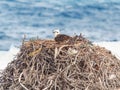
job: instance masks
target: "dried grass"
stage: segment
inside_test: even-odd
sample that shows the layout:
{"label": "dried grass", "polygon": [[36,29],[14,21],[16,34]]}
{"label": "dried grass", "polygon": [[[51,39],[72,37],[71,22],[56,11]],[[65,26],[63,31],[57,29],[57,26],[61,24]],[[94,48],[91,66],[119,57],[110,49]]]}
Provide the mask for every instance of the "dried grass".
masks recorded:
{"label": "dried grass", "polygon": [[[24,42],[22,46],[20,51],[16,57],[17,58],[10,63],[9,63],[7,67],[2,73],[0,77],[0,90],[116,90],[119,86],[120,88],[120,62],[116,57],[111,54],[111,52],[101,47],[92,45],[88,40],[84,38],[80,35],[81,36],[76,36],[74,37],[70,40],[61,44],[57,44],[54,40],[36,40],[28,41]],[[68,51],[71,50],[73,51]]]}

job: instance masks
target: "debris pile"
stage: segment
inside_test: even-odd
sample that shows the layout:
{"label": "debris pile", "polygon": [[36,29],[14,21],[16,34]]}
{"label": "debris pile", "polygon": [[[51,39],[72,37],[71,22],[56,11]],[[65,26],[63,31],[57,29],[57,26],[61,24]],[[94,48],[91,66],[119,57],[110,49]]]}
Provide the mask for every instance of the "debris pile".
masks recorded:
{"label": "debris pile", "polygon": [[91,42],[80,35],[81,36],[76,36],[69,40],[63,43],[58,44],[53,40],[39,40],[41,39],[36,40],[32,40],[23,42],[22,47],[21,45],[20,51],[16,57],[16,59],[9,63],[5,70],[3,71],[1,76],[0,77],[0,90],[114,90],[120,87],[120,62],[116,57],[111,54],[111,52],[101,47],[93,45]]}

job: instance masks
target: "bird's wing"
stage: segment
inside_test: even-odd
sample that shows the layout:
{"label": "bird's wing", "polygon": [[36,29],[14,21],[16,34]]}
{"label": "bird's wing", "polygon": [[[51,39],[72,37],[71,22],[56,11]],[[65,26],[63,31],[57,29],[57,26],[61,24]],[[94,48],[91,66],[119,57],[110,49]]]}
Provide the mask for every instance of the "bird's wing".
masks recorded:
{"label": "bird's wing", "polygon": [[55,40],[60,42],[63,41],[67,40],[71,37],[70,36],[63,34],[59,34],[59,36],[58,34],[56,38],[55,36]]}

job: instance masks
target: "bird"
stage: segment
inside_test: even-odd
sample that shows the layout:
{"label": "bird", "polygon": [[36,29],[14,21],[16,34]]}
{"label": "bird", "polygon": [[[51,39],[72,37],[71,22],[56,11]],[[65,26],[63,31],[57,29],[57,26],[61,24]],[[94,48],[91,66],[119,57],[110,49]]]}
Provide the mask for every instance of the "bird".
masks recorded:
{"label": "bird", "polygon": [[59,29],[55,29],[53,32],[55,37],[54,40],[58,43],[60,43],[68,41],[73,37],[71,37],[65,34],[60,34],[60,30]]}

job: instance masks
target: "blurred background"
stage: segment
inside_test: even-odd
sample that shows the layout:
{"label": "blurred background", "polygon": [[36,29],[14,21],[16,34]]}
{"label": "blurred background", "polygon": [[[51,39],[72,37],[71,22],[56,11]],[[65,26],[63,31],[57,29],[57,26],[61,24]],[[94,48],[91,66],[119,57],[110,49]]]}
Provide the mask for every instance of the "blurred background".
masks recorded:
{"label": "blurred background", "polygon": [[11,44],[18,46],[21,44],[24,34],[26,34],[27,38],[27,39],[34,38],[38,37],[42,39],[52,39],[53,35],[52,30],[56,28],[60,28],[61,32],[69,35],[73,35],[74,33],[78,34],[82,33],[85,37],[94,42],[95,41],[120,41],[120,0],[0,0],[0,50],[7,50],[10,48]]}

